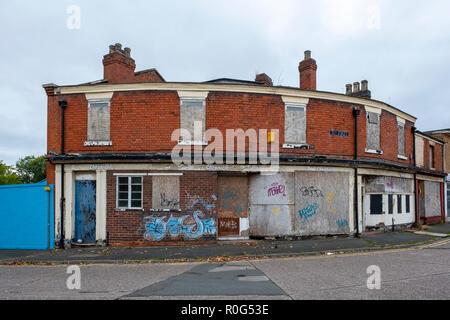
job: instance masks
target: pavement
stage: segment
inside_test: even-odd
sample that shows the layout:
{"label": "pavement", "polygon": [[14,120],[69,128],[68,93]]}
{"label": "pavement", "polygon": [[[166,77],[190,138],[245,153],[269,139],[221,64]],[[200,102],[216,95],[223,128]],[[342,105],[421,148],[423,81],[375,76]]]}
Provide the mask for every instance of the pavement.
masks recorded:
{"label": "pavement", "polygon": [[[282,257],[310,255],[371,251],[389,248],[404,248],[435,241],[439,238],[429,234],[416,234],[412,232],[397,232],[393,233],[384,233],[357,238],[341,237],[323,238],[304,240],[255,240],[235,242],[219,242],[214,244],[198,245],[164,246],[142,248],[114,247],[95,247],[73,248],[65,250],[0,250],[0,264],[84,264],[107,263],[135,263],[158,262],[215,261],[223,261],[255,258]],[[433,231],[441,231],[450,230],[450,224],[432,226]]]}

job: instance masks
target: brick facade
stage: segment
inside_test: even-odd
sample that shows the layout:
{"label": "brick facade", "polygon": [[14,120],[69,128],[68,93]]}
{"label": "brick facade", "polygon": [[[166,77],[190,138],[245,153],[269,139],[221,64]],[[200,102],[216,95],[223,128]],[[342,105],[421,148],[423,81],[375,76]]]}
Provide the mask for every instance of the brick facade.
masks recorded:
{"label": "brick facade", "polygon": [[[193,218],[194,212],[201,212],[201,219],[217,219],[216,205],[217,197],[217,172],[195,172],[189,171],[181,172],[180,181],[180,211],[162,212],[152,211],[152,176],[143,176],[143,210],[125,210],[117,209],[116,186],[117,173],[125,173],[124,171],[108,171],[107,178],[107,223],[108,243],[112,245],[144,245],[150,243],[145,239],[146,227],[146,217],[160,218],[164,218],[162,222],[166,223],[171,216],[178,218],[188,215],[190,217],[183,221],[183,225],[195,224]],[[215,239],[217,235],[211,236],[204,236],[194,239],[190,239],[182,234],[178,236],[171,236],[167,231],[166,235],[158,244],[166,244],[169,240],[172,244],[182,241],[190,240],[196,243]],[[128,173],[142,173],[142,171],[125,171]],[[152,173],[163,173],[168,171],[152,171]]]}

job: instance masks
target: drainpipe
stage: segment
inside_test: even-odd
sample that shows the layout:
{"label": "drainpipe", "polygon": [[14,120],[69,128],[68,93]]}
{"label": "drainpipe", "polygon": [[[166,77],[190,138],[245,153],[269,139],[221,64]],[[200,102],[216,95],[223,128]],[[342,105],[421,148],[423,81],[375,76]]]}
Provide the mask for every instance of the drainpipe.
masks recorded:
{"label": "drainpipe", "polygon": [[413,126],[411,130],[412,130],[413,138],[413,157],[414,177],[414,192],[415,208],[415,212],[416,226],[420,226],[420,220],[418,206],[417,184],[417,177],[416,158],[416,132],[417,128]]}
{"label": "drainpipe", "polygon": [[360,232],[359,227],[359,214],[358,207],[359,209],[358,202],[359,197],[358,188],[358,166],[356,162],[357,162],[358,158],[358,117],[360,114],[360,110],[356,107],[353,108],[354,123],[354,127],[355,131],[354,136],[354,158],[355,162],[354,173],[354,209],[356,237],[359,237]]}
{"label": "drainpipe", "polygon": [[[64,174],[65,176],[64,164],[61,164],[61,187],[60,210],[60,215],[61,215],[60,219],[61,223],[60,238],[60,248],[64,248],[65,246],[64,219],[64,205],[65,201],[64,190]],[[59,154],[64,155],[65,151],[64,144],[64,112],[67,106],[67,100],[63,99],[59,101],[59,106],[61,109],[61,150]]]}

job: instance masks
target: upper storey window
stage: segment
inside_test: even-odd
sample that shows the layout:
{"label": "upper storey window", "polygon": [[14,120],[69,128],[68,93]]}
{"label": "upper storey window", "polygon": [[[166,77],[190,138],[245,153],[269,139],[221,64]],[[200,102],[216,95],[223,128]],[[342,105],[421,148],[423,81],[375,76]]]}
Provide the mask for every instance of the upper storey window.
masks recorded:
{"label": "upper storey window", "polygon": [[88,102],[88,113],[87,136],[87,140],[84,144],[87,146],[94,146],[111,145],[110,136],[110,103],[112,94],[87,96]]}
{"label": "upper storey window", "polygon": [[380,125],[381,109],[374,109],[366,107],[366,111],[367,116],[366,123],[366,152],[371,153],[375,153],[382,154],[380,143]]}
{"label": "upper storey window", "polygon": [[206,116],[206,98],[208,93],[200,92],[178,92],[180,97],[180,129],[183,129],[180,136],[179,144],[198,145],[206,145],[205,138]]}
{"label": "upper storey window", "polygon": [[435,167],[435,149],[434,145],[430,145],[429,148],[429,167],[432,169],[436,168]]}
{"label": "upper storey window", "polygon": [[397,120],[398,134],[398,158],[406,160],[407,159],[405,155],[405,123],[403,120],[399,119]]}
{"label": "upper storey window", "polygon": [[283,148],[292,148],[305,146],[307,145],[306,128],[306,121],[307,101],[292,101],[284,97],[283,98],[285,105],[285,120],[284,141]]}

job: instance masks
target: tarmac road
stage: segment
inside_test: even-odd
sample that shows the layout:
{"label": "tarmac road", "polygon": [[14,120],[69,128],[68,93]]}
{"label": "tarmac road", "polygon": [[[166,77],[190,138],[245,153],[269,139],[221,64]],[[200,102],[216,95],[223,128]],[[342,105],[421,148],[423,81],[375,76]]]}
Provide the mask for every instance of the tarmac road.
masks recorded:
{"label": "tarmac road", "polygon": [[[445,240],[440,243],[416,248],[338,255],[286,258],[230,262],[226,263],[196,263],[117,264],[104,264],[82,265],[80,269],[80,289],[69,290],[65,284],[70,274],[66,274],[67,266],[0,266],[0,299],[190,299],[250,299],[254,300],[275,299],[418,299],[450,299],[450,240]],[[380,271],[380,289],[368,290],[367,279],[374,274],[366,272],[369,266],[378,266]]]}

